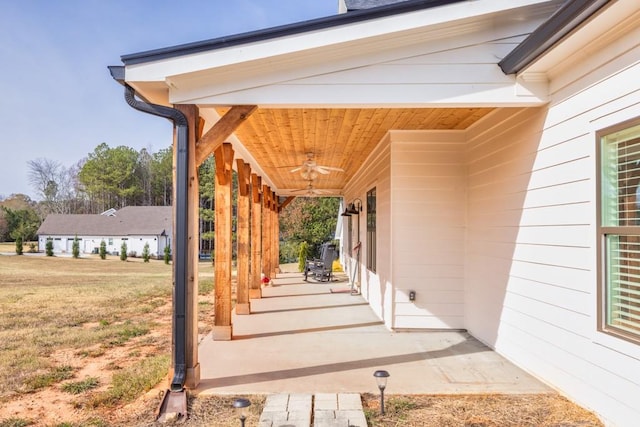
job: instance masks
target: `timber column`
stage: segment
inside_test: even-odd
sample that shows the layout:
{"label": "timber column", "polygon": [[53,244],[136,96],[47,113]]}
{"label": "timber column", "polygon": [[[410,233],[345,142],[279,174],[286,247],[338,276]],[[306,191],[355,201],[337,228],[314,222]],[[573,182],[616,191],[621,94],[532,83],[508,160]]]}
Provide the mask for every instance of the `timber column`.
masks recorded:
{"label": "timber column", "polygon": [[250,256],[249,242],[250,234],[250,184],[251,170],[250,165],[245,163],[242,159],[237,159],[238,198],[237,237],[237,281],[236,292],[237,300],[235,308],[237,315],[250,314],[249,288]]}
{"label": "timber column", "polygon": [[271,198],[271,191],[268,185],[263,185],[263,190],[262,194],[263,198],[262,235],[262,268],[261,272],[265,274],[266,276],[271,277],[271,245],[272,241],[271,236],[271,212],[270,208]]}
{"label": "timber column", "polygon": [[273,192],[272,199],[272,219],[271,223],[272,229],[272,265],[271,263],[272,271],[272,277],[276,277],[276,275],[280,272],[279,263],[279,220],[278,197],[275,192]]}
{"label": "timber column", "polygon": [[231,143],[223,143],[214,153],[216,169],[215,178],[215,240],[214,276],[215,284],[215,313],[213,335],[213,340],[232,340],[231,309],[232,244],[232,167],[234,152]]}
{"label": "timber column", "polygon": [[[187,191],[188,219],[187,232],[188,236],[187,255],[187,270],[186,317],[185,322],[186,326],[185,349],[186,374],[185,387],[192,389],[196,388],[200,381],[200,365],[198,359],[198,291],[199,287],[198,278],[199,244],[199,188],[197,162],[194,155],[188,155],[188,187]],[[188,122],[188,153],[195,153],[196,139],[198,132],[199,111],[196,105],[177,105],[174,107],[184,114]],[[174,156],[177,151],[175,147],[176,140],[174,137]]]}
{"label": "timber column", "polygon": [[261,183],[261,178],[256,174],[252,174],[251,177],[251,203],[251,255],[250,282],[249,298],[258,299],[262,297],[261,286],[262,248],[262,208],[260,195]]}

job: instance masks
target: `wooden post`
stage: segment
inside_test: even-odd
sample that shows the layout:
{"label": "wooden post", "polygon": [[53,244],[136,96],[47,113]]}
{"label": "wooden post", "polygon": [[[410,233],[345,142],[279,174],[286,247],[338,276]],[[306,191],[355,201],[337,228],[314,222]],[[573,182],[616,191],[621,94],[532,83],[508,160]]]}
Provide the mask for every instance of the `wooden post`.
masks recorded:
{"label": "wooden post", "polygon": [[[198,359],[198,287],[199,235],[199,186],[196,159],[194,155],[189,155],[188,162],[188,192],[187,196],[188,210],[188,241],[187,284],[186,335],[185,339],[186,351],[186,376],[185,387],[192,389],[196,388],[200,381],[200,365]],[[199,124],[199,111],[196,105],[176,105],[176,109],[182,112],[187,118],[189,131],[188,148],[188,153],[194,153]],[[174,151],[177,142],[174,138]],[[176,235],[173,240],[176,241]]]}
{"label": "wooden post", "polygon": [[214,261],[215,299],[215,313],[213,335],[213,340],[232,340],[231,307],[232,241],[232,165],[234,153],[231,143],[223,143],[214,153],[216,167],[215,182],[215,255]]}
{"label": "wooden post", "polygon": [[235,309],[237,314],[250,314],[249,285],[250,258],[249,249],[250,227],[250,184],[251,170],[250,165],[245,163],[242,159],[237,159],[238,197],[237,240],[237,299]]}
{"label": "wooden post", "polygon": [[271,255],[272,259],[271,264],[271,271],[272,269],[271,277],[276,277],[277,273],[279,273],[279,241],[278,218],[278,198],[275,192],[272,192],[271,222],[271,228],[272,248]]}
{"label": "wooden post", "polygon": [[274,216],[273,226],[274,234],[274,252],[273,250],[274,258],[274,270],[275,274],[280,273],[279,261],[279,208],[278,197],[274,192],[274,210],[273,208]]}
{"label": "wooden post", "polygon": [[258,299],[262,297],[261,286],[262,250],[262,207],[260,195],[261,185],[261,178],[255,174],[251,174],[252,185],[251,190],[252,195],[251,212],[251,257],[250,280],[250,285],[249,298]]}
{"label": "wooden post", "polygon": [[270,276],[271,272],[271,230],[270,226],[271,220],[270,202],[271,196],[271,191],[268,185],[263,185],[263,209],[264,213],[263,217],[262,236],[262,268],[261,270],[265,275]]}

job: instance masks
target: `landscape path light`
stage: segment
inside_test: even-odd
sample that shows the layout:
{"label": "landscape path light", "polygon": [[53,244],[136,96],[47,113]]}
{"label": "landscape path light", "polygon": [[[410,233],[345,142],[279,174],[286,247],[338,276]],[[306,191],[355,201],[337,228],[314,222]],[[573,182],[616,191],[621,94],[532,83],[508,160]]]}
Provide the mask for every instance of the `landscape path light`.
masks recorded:
{"label": "landscape path light", "polygon": [[380,391],[380,401],[381,415],[385,415],[384,404],[384,391],[386,387],[387,380],[390,375],[386,370],[378,370],[374,372],[374,376],[376,379],[378,387]]}
{"label": "landscape path light", "polygon": [[242,398],[234,399],[233,406],[238,412],[241,425],[241,427],[245,427],[245,421],[247,417],[248,407],[252,404],[248,399]]}

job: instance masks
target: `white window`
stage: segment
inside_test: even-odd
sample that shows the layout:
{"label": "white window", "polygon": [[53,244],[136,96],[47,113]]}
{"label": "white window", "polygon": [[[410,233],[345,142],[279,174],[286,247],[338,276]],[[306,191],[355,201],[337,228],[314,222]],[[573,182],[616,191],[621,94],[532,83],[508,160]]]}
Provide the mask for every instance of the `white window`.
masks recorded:
{"label": "white window", "polygon": [[600,330],[628,339],[640,341],[640,119],[598,132],[600,163],[600,237],[601,241],[600,258],[603,269],[600,280]]}

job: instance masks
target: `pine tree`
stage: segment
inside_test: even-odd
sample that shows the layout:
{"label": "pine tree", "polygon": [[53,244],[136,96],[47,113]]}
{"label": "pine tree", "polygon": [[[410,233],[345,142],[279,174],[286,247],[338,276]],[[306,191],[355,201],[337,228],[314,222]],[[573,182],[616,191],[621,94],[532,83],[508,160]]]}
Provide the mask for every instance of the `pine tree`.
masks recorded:
{"label": "pine tree", "polygon": [[120,255],[120,260],[122,261],[126,261],[127,259],[127,246],[126,242],[123,241],[121,246]]}
{"label": "pine tree", "polygon": [[80,249],[79,242],[77,235],[74,238],[74,240],[72,246],[72,255],[75,259],[79,258],[80,253]]}
{"label": "pine tree", "polygon": [[148,242],[144,245],[143,249],[142,256],[144,262],[147,263],[149,262],[150,256],[150,251],[149,244]]}
{"label": "pine tree", "polygon": [[22,255],[23,253],[23,240],[21,236],[18,236],[15,241],[16,253],[18,255]]}
{"label": "pine tree", "polygon": [[54,255],[53,246],[53,240],[49,238],[50,239],[47,239],[45,246],[45,250],[46,256],[48,256],[50,257]]}
{"label": "pine tree", "polygon": [[170,248],[167,244],[164,249],[164,263],[168,265],[170,260]]}

